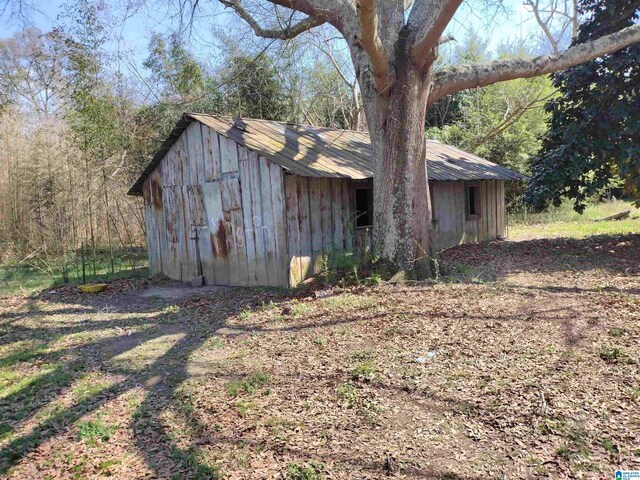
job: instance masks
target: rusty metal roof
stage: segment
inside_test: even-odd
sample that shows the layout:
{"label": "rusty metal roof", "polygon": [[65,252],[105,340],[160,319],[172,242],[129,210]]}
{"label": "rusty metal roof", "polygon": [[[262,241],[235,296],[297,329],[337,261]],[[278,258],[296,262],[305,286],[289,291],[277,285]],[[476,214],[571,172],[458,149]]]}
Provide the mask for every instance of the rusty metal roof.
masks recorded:
{"label": "rusty metal roof", "polygon": [[[225,116],[185,113],[128,193],[132,195],[141,195],[143,183],[191,121],[198,121],[224,136],[269,159],[294,174],[315,177],[337,177],[361,179],[373,178],[372,152],[368,133],[330,128],[290,124],[282,122],[241,118],[235,120]],[[523,175],[459,149],[433,140],[427,140],[428,176],[430,180],[478,180],[482,179],[523,180]]]}

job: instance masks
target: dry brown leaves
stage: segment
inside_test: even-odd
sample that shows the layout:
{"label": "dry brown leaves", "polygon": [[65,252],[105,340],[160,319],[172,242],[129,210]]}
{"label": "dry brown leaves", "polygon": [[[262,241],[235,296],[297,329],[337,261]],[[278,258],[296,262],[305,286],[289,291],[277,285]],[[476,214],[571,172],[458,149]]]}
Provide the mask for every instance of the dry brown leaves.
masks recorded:
{"label": "dry brown leaves", "polygon": [[[74,373],[58,387],[44,386],[47,400],[21,419],[4,421],[13,428],[13,437],[2,437],[3,453],[34,431],[43,432],[38,440],[18,452],[6,474],[10,478],[105,478],[211,478],[217,473],[233,479],[286,478],[293,465],[322,471],[325,478],[379,478],[389,475],[399,478],[611,478],[617,468],[640,469],[639,419],[640,405],[640,291],[639,236],[569,241],[500,242],[454,248],[443,257],[448,284],[286,292],[227,289],[214,296],[195,298],[168,309],[154,304],[126,310],[137,287],[111,292],[114,310],[104,312],[98,298],[59,293],[38,299],[36,306],[23,299],[3,304],[3,360],[31,335],[57,334],[41,355],[13,364],[10,368],[32,372],[34,362],[55,362],[46,356],[64,347],[73,349],[54,360],[64,368],[74,364]],[[109,438],[89,444],[78,432],[85,421],[97,421],[117,427]],[[46,430],[38,413],[57,404],[58,424]],[[80,401],[77,393],[85,383],[104,383],[103,389]],[[1,403],[2,412],[15,412],[7,403]]]}

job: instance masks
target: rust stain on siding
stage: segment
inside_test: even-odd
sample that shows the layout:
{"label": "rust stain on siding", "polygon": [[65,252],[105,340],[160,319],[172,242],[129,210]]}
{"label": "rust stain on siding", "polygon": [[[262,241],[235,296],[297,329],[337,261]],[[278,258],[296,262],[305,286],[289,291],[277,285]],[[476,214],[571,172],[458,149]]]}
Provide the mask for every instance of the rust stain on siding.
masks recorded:
{"label": "rust stain on siding", "polygon": [[[212,233],[212,239],[213,251],[214,257],[219,258],[228,258],[227,237],[227,233],[225,228],[225,224],[224,220],[220,219],[215,233],[216,234]],[[217,245],[218,249],[215,249]]]}

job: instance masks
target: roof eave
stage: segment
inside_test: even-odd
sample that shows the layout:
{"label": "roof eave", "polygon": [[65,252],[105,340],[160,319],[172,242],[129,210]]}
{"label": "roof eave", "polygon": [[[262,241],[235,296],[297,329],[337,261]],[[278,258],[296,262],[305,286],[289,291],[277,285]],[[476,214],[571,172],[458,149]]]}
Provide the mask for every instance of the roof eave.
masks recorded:
{"label": "roof eave", "polygon": [[143,196],[142,188],[143,184],[149,176],[155,169],[162,160],[166,154],[191,122],[196,121],[188,111],[181,116],[168,136],[164,141],[161,146],[156,152],[147,166],[133,185],[128,191],[126,195],[137,196]]}

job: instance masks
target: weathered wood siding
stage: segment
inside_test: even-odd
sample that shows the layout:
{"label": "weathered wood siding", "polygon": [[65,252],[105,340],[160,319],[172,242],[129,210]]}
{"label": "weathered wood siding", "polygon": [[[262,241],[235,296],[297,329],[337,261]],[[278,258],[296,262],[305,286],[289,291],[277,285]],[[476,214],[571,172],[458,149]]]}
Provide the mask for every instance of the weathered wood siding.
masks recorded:
{"label": "weathered wood siding", "polygon": [[[309,178],[285,174],[285,187],[287,222],[287,237],[290,255],[289,282],[293,286],[322,270],[325,253],[340,251],[348,252],[352,251],[359,255],[372,248],[372,229],[355,229],[355,187],[370,186],[371,182],[356,182],[346,179]],[[465,243],[469,243],[505,237],[504,181],[479,181],[481,216],[477,219],[467,219],[465,181],[430,181],[433,196],[435,213],[434,232],[434,243],[437,250]]]}
{"label": "weathered wood siding", "polygon": [[354,251],[354,226],[355,220],[350,179],[305,177],[294,175],[284,175],[285,206],[287,221],[287,237],[289,257],[289,283],[293,287],[303,280],[321,271],[326,255],[339,255],[343,252]]}
{"label": "weathered wood siding", "polygon": [[482,180],[478,182],[480,187],[480,217],[476,219],[467,219],[466,196],[466,184],[462,181],[438,181],[430,182],[430,187],[433,191],[434,227],[434,244],[436,249],[442,249],[465,243],[470,243],[494,239],[505,236],[504,180]]}
{"label": "weathered wood siding", "polygon": [[[201,268],[207,284],[293,286],[321,271],[328,256],[349,252],[361,254],[372,247],[372,229],[355,229],[355,188],[371,186],[371,180],[305,177],[285,173],[281,167],[197,122],[192,122],[143,184],[150,271],[188,282]],[[503,237],[505,231],[504,181],[480,181],[480,218],[467,219],[465,181],[430,181],[434,204],[434,241],[436,249]]]}
{"label": "weathered wood siding", "polygon": [[171,278],[186,281],[197,275],[200,265],[207,284],[232,285],[262,285],[285,286],[289,283],[286,226],[284,215],[284,192],[282,168],[197,122],[192,122],[143,185],[150,270],[154,273],[162,273]]}

